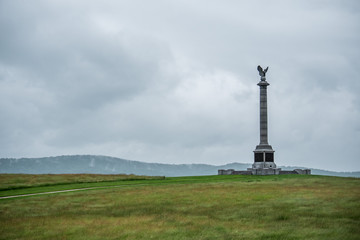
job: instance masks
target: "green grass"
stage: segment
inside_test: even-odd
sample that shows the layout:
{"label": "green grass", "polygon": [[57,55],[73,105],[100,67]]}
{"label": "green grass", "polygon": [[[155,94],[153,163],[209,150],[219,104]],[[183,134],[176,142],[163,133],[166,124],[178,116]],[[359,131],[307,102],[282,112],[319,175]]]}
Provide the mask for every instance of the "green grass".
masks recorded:
{"label": "green grass", "polygon": [[88,183],[103,182],[116,181],[139,180],[143,180],[164,179],[164,177],[150,176],[145,176],[118,174],[60,174],[0,174],[0,191],[5,190],[19,189],[23,188],[44,186],[59,185],[71,184],[78,183]]}
{"label": "green grass", "polygon": [[[130,185],[178,184],[214,182],[235,181],[246,181],[250,182],[255,181],[262,181],[270,177],[274,178],[276,181],[276,176],[268,176],[264,177],[260,176],[234,176],[203,176],[199,177],[195,176],[189,177],[174,177],[172,178],[140,176],[132,175],[102,175],[82,174],[65,174],[57,175],[53,174],[37,175],[15,174],[0,174],[0,179],[4,180],[0,182],[0,197],[7,196],[47,192],[72,189],[96,187],[110,187],[119,186],[124,187]],[[92,180],[83,181],[84,175],[85,175]],[[42,179],[38,181],[29,181],[29,179],[34,179]],[[20,185],[14,185],[13,182],[18,182]],[[7,175],[11,180],[6,180]]]}
{"label": "green grass", "polygon": [[[291,175],[281,176],[213,176],[168,178],[161,180],[116,181],[93,183],[80,183],[94,186],[114,184],[119,187],[66,193],[0,200],[0,239],[350,239],[360,239],[360,179],[319,176]],[[39,191],[49,188],[60,189],[65,185],[52,185],[54,186],[33,187]],[[17,190],[31,191],[31,187]],[[78,186],[79,183],[69,184],[65,186]],[[7,190],[1,192],[10,193],[15,190]]]}
{"label": "green grass", "polygon": [[127,175],[122,174],[120,175],[84,174],[37,174],[39,175],[31,174],[0,174],[0,197],[6,196],[28,194],[63,190],[94,187],[111,186],[122,184],[127,184],[131,181],[152,180],[163,180],[166,178],[162,176],[149,176]]}

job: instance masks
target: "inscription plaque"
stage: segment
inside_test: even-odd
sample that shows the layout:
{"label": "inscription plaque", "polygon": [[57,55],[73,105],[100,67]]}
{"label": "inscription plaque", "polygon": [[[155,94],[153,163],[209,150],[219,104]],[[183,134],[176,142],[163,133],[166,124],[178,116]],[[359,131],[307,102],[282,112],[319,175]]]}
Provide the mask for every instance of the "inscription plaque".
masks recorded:
{"label": "inscription plaque", "polygon": [[274,153],[266,153],[265,158],[267,163],[268,162],[274,162]]}
{"label": "inscription plaque", "polygon": [[263,158],[263,153],[253,153],[255,154],[254,159],[255,157],[255,162],[263,162],[264,161]]}

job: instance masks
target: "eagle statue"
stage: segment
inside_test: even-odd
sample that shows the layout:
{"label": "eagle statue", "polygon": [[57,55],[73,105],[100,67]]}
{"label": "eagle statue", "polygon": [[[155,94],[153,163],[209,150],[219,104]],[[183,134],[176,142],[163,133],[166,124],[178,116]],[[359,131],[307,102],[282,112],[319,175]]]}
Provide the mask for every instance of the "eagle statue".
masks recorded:
{"label": "eagle statue", "polygon": [[259,65],[257,68],[258,72],[259,70],[259,74],[261,77],[265,77],[266,73],[267,72],[269,67],[267,67],[267,68],[263,70],[261,66]]}

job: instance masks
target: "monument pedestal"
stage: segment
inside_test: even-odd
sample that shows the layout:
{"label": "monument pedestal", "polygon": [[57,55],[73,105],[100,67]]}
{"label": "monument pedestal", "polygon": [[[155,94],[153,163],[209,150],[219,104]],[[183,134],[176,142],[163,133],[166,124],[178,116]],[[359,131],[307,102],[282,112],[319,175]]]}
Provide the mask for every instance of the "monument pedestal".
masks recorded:
{"label": "monument pedestal", "polygon": [[254,151],[254,162],[252,166],[252,168],[248,168],[247,171],[252,171],[252,175],[278,175],[281,170],[281,168],[277,168],[277,167],[274,161],[274,152],[275,152],[269,144],[259,144]]}

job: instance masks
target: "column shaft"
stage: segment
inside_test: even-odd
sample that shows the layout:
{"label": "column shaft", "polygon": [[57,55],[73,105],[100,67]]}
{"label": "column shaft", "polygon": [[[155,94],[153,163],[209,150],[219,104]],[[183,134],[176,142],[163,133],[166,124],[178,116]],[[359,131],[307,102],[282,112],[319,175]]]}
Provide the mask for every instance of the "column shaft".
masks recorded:
{"label": "column shaft", "polygon": [[260,86],[260,143],[261,145],[265,144],[268,145],[268,129],[267,106],[267,86]]}

